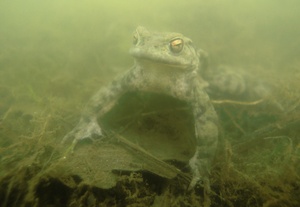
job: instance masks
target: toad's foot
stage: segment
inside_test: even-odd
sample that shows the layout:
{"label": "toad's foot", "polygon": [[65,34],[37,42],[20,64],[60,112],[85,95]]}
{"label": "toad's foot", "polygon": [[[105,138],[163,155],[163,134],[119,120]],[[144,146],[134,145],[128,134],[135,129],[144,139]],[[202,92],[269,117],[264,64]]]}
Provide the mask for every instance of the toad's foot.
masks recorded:
{"label": "toad's foot", "polygon": [[81,120],[80,121],[75,128],[71,131],[63,138],[62,143],[64,143],[68,140],[72,138],[73,138],[72,144],[71,147],[71,151],[73,152],[76,145],[80,140],[86,139],[88,138],[93,139],[93,138],[98,136],[102,136],[102,132],[101,129],[96,120],[91,120],[87,121]]}
{"label": "toad's foot", "polygon": [[202,185],[205,191],[205,192],[209,194],[211,189],[210,188],[209,175],[209,171],[208,160],[206,159],[199,159],[196,152],[196,155],[191,158],[189,162],[189,164],[191,168],[193,176],[189,186],[187,190],[191,190],[198,184]]}

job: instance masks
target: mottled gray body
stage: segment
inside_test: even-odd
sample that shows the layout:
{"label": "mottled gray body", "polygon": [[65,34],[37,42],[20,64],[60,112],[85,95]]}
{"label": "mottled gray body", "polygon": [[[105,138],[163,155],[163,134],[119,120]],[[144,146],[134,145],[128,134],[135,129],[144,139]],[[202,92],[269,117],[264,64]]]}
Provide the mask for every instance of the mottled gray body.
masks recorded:
{"label": "mottled gray body", "polygon": [[90,137],[94,135],[102,135],[100,127],[97,122],[97,118],[102,116],[113,107],[118,98],[128,91],[148,91],[168,95],[187,102],[191,107],[194,116],[196,141],[195,152],[189,163],[192,171],[193,177],[189,188],[194,187],[198,181],[203,181],[209,186],[208,178],[212,159],[215,153],[218,141],[217,115],[204,89],[207,84],[198,77],[198,70],[201,70],[201,52],[197,51],[192,45],[192,41],[181,34],[175,33],[152,33],[142,27],[138,27],[134,35],[134,44],[129,53],[135,58],[135,63],[133,67],[124,74],[118,77],[109,85],[96,93],[88,103],[78,124],[64,139],[74,137],[73,144],[75,145],[79,140]]}

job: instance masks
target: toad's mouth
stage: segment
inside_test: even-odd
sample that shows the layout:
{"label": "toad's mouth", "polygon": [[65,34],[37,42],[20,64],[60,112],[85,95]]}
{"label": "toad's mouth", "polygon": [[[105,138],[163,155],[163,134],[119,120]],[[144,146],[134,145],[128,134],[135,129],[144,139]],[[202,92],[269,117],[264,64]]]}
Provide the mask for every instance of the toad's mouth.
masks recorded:
{"label": "toad's mouth", "polygon": [[154,65],[168,67],[183,69],[191,68],[192,65],[193,64],[188,62],[181,57],[177,56],[170,56],[172,55],[167,56],[163,56],[159,54],[151,54],[143,52],[139,50],[133,49],[132,50],[131,48],[130,53],[134,58],[136,62],[137,63],[143,66],[152,65]]}
{"label": "toad's mouth", "polygon": [[151,66],[163,67],[176,68],[181,69],[185,69],[189,68],[189,65],[178,64],[178,63],[172,61],[172,62],[164,60],[152,59],[148,57],[134,57],[137,64],[138,64],[144,67]]}

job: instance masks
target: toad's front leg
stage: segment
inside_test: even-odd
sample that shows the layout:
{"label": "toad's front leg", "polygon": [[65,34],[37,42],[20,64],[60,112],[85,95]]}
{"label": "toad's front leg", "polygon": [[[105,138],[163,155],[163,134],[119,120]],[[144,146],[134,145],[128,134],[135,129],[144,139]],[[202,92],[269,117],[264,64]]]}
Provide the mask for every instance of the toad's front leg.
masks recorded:
{"label": "toad's front leg", "polygon": [[195,130],[197,147],[194,156],[190,159],[189,164],[192,170],[193,176],[192,180],[188,189],[192,189],[198,182],[203,182],[205,189],[209,191],[210,189],[209,177],[212,159],[213,159],[217,148],[218,140],[218,131],[217,122],[218,118],[213,106],[210,102],[209,98],[205,91],[198,87],[195,87],[193,91],[194,92],[192,105],[195,122]]}
{"label": "toad's front leg", "polygon": [[83,139],[90,138],[94,136],[102,136],[102,131],[97,121],[97,118],[101,117],[113,107],[120,96],[130,89],[130,85],[128,81],[132,79],[132,71],[130,70],[123,75],[118,77],[114,80],[106,87],[100,89],[90,100],[84,109],[82,116],[79,122],[72,131],[70,131],[63,139],[63,143],[69,139],[73,138],[72,146],[72,150],[76,146],[77,142]]}

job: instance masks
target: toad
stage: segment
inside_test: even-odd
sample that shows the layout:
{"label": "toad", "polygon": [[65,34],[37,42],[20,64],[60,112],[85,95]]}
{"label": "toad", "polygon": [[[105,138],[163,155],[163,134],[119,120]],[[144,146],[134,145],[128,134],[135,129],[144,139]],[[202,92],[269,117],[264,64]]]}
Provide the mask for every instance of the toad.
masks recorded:
{"label": "toad", "polygon": [[135,59],[134,66],[129,70],[115,79],[107,86],[99,90],[90,100],[83,111],[81,119],[74,129],[65,136],[63,140],[73,138],[73,147],[78,141],[95,136],[103,136],[102,130],[97,121],[100,118],[112,108],[121,96],[127,92],[132,92],[139,91],[163,94],[170,96],[187,103],[192,111],[194,120],[196,143],[194,155],[190,158],[189,163],[192,174],[192,179],[188,188],[191,189],[199,182],[203,183],[205,186],[209,186],[209,175],[211,167],[211,163],[217,148],[218,140],[218,129],[217,125],[218,119],[217,115],[208,95],[205,90],[207,83],[199,75],[205,64],[205,52],[194,47],[190,39],[179,33],[165,33],[151,32],[143,27],[138,27],[134,33],[133,38],[133,44],[130,53]]}

